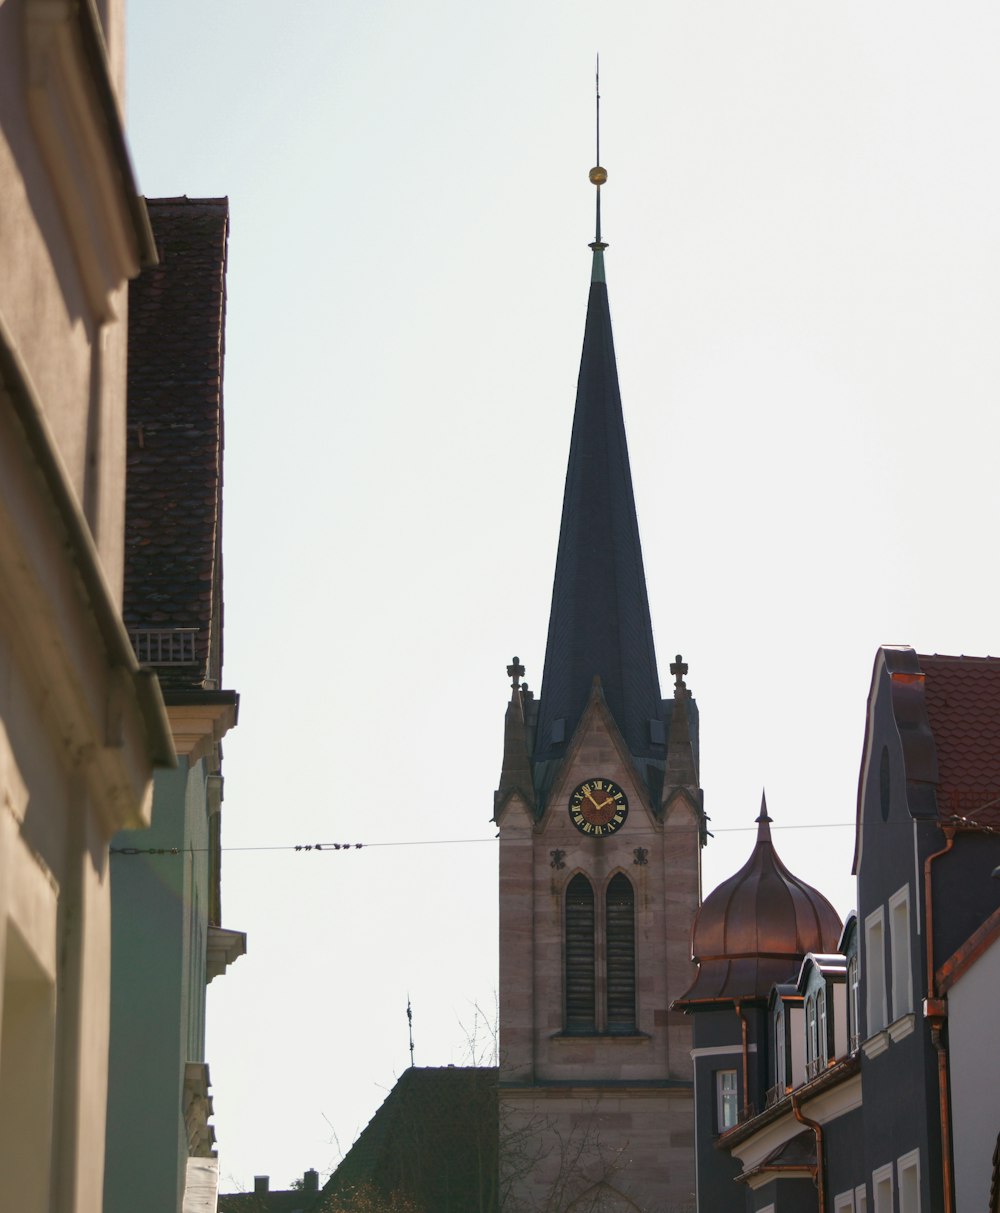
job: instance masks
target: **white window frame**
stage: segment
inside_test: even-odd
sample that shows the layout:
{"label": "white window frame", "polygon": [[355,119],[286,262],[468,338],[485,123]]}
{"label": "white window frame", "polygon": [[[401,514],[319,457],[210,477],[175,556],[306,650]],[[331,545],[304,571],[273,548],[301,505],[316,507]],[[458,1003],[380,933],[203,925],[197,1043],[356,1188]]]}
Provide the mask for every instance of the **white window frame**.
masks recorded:
{"label": "white window frame", "polygon": [[865,935],[866,1025],[867,1037],[873,1036],[887,1027],[888,1021],[887,988],[885,965],[885,915],[884,906],[880,906],[865,919]]}
{"label": "white window frame", "polygon": [[824,977],[823,983],[816,994],[817,1002],[816,1022],[817,1026],[817,1060],[819,1069],[825,1068],[829,1061],[829,1051],[827,1013],[827,998],[828,988]]}
{"label": "white window frame", "polygon": [[[736,1069],[715,1070],[716,1116],[717,1130],[720,1134],[735,1126],[739,1121],[739,1100],[738,1073]],[[731,1106],[733,1115],[731,1121],[727,1120],[725,1111],[727,1106]],[[724,1085],[724,1080],[731,1075],[733,1084],[731,1089]]]}
{"label": "white window frame", "polygon": [[895,1020],[913,1011],[913,986],[911,948],[909,884],[906,884],[889,898],[890,949],[892,972],[892,1012]]}
{"label": "white window frame", "polygon": [[867,1213],[868,1207],[866,1186],[862,1184],[855,1189],[855,1213]]}
{"label": "white window frame", "polygon": [[[894,1213],[894,1169],[893,1164],[889,1163],[875,1170],[872,1175],[872,1184],[874,1213]],[[888,1194],[886,1198],[884,1185],[888,1185]]]}
{"label": "white window frame", "polygon": [[787,1056],[786,1043],[786,1026],[783,1008],[777,1008],[774,1018],[775,1078],[775,1086],[783,1094],[787,1087],[791,1085],[788,1076],[790,1069],[790,1060]]}
{"label": "white window frame", "polygon": [[860,1042],[860,955],[856,949],[848,961],[847,972],[848,995],[849,1035],[848,1047],[851,1053],[857,1052]]}
{"label": "white window frame", "polygon": [[807,1080],[813,1077],[818,1070],[818,1049],[819,1045],[818,1030],[818,1011],[815,992],[806,996],[804,1005],[805,1013],[806,1043],[806,1076]]}
{"label": "white window frame", "polygon": [[900,1157],[897,1161],[897,1183],[899,1195],[899,1207],[900,1213],[920,1213],[920,1152],[918,1148]]}
{"label": "white window frame", "polygon": [[853,1189],[846,1192],[838,1194],[834,1197],[834,1213],[856,1213],[855,1192]]}

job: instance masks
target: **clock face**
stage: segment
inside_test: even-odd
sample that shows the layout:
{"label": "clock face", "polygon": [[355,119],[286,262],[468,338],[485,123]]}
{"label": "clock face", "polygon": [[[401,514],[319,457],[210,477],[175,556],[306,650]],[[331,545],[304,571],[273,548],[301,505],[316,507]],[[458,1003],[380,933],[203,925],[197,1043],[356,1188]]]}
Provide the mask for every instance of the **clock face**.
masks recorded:
{"label": "clock face", "polygon": [[614,833],[624,824],[628,813],[628,802],[625,793],[612,781],[602,778],[592,778],[581,783],[571,794],[569,800],[569,813],[571,821],[580,832],[593,837],[600,837]]}

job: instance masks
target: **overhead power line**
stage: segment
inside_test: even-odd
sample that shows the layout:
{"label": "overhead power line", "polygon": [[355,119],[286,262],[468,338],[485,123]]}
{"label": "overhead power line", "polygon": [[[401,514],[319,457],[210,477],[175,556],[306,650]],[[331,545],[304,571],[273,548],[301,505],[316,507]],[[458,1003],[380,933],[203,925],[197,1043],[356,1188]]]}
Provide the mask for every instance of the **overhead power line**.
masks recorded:
{"label": "overhead power line", "polygon": [[[388,840],[369,842],[326,842],[307,844],[264,844],[222,847],[222,853],[261,852],[335,852],[392,847],[449,846],[489,844],[498,841],[498,834],[490,837],[469,838]],[[129,847],[110,847],[111,855],[130,856],[147,855],[171,856],[207,852],[208,848]],[[857,822],[845,821],[816,823],[812,822],[791,823],[780,825],[770,824],[770,832],[785,831],[855,828]],[[1000,829],[956,814],[946,818],[935,819],[939,825],[953,825],[984,834],[999,834]],[[747,826],[717,827],[710,832],[712,837],[722,834],[756,832],[759,826],[755,823]],[[656,836],[652,831],[630,832],[630,838],[651,838]],[[901,821],[881,824],[880,828],[891,826],[912,827],[912,822]],[[667,826],[666,831],[679,828]]]}

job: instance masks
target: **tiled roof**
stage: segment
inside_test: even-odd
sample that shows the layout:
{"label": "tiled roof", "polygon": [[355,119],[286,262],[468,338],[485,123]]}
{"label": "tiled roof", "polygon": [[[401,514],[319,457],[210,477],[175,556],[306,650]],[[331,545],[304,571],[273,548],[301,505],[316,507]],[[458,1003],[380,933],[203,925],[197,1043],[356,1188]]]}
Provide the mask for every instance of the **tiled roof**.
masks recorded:
{"label": "tiled roof", "polygon": [[252,1192],[229,1194],[218,1194],[218,1213],[308,1213],[309,1208],[316,1201],[316,1194],[297,1189],[260,1192]]}
{"label": "tiled roof", "polygon": [[484,1183],[490,1189],[495,1182],[498,1143],[497,1070],[488,1068],[450,1066],[438,1068],[411,1068],[405,1071],[323,1189],[314,1209],[321,1213],[334,1196],[370,1184],[387,1194],[398,1191],[433,1213],[462,1213],[479,1208]]}
{"label": "tiled roof", "polygon": [[228,200],[175,198],[146,200],[159,253],[159,265],[144,271],[129,289],[128,411],[124,618],[128,629],[195,629],[193,663],[156,667],[166,688],[199,688],[208,681],[217,685],[221,674],[222,575],[221,532],[225,286],[228,227]]}
{"label": "tiled roof", "polygon": [[955,815],[1000,828],[1000,658],[932,655],[919,655],[918,662],[925,675],[925,703],[937,753],[938,773],[937,797],[939,814],[943,817]]}
{"label": "tiled roof", "polygon": [[[591,283],[566,481],[534,751],[535,763],[562,758],[586,707],[595,675],[600,676],[606,703],[633,756],[665,759],[662,729],[657,740],[651,734],[649,720],[662,721],[661,699],[617,371],[606,283],[596,280]],[[563,719],[562,741],[554,739],[553,724]]]}

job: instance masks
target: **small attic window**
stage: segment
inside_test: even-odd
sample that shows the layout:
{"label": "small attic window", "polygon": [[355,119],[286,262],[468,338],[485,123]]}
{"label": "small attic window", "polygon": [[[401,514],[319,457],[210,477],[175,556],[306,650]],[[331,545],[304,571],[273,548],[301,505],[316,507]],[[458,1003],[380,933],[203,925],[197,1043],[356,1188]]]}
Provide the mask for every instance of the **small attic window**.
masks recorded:
{"label": "small attic window", "polygon": [[138,628],[130,630],[129,636],[139,663],[145,665],[185,665],[197,663],[196,646],[197,628]]}
{"label": "small attic window", "polygon": [[566,722],[565,718],[560,718],[553,721],[551,728],[551,742],[555,744],[562,743],[565,739],[565,730]]}
{"label": "small attic window", "polygon": [[653,745],[664,745],[666,742],[666,734],[664,722],[658,719],[650,719],[649,724],[650,740]]}

